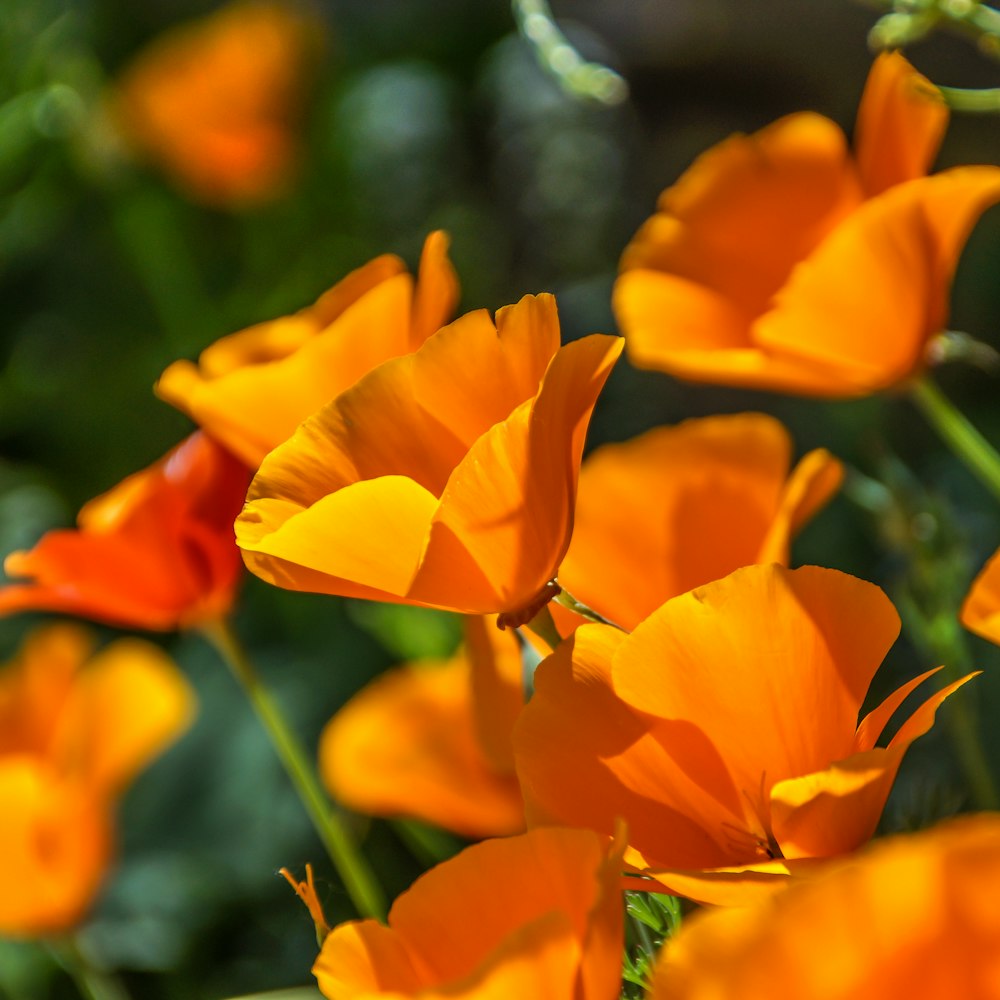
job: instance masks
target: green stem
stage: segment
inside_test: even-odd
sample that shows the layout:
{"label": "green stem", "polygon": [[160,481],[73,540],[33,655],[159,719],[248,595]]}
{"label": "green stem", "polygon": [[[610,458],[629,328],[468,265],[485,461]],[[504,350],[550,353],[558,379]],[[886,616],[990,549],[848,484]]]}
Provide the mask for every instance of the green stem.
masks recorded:
{"label": "green stem", "polygon": [[228,621],[221,619],[202,628],[203,633],[224,659],[246,694],[285,768],[356,909],[364,916],[384,919],[386,911],[384,895],[370,868],[354,844],[340,817],[333,809],[321,787],[309,757],[268,690],[261,680]]}
{"label": "green stem", "polygon": [[938,85],[938,88],[950,109],[962,112],[995,113],[1000,112],[1000,88],[962,88],[943,86]]}
{"label": "green stem", "polygon": [[620,104],[628,97],[628,84],[618,73],[606,66],[584,60],[556,25],[549,4],[544,0],[513,0],[512,9],[519,32],[532,48],[540,65],[557,81],[564,91],[574,97],[593,101],[606,105]]}
{"label": "green stem", "polygon": [[1000,500],[1000,455],[993,447],[927,377],[922,377],[912,384],[911,397],[918,408],[951,449],[995,496]]}
{"label": "green stem", "polygon": [[555,650],[562,640],[553,620],[549,607],[545,604],[525,627],[549,645],[550,649]]}
{"label": "green stem", "polygon": [[57,962],[73,980],[81,996],[89,1000],[130,1000],[130,996],[119,978],[112,973],[95,967],[89,960],[71,936],[51,944],[50,949]]}
{"label": "green stem", "polygon": [[563,589],[552,599],[557,603],[578,615],[592,622],[611,626],[623,631],[627,631],[615,623],[610,621],[589,607],[578,600],[567,590]]}

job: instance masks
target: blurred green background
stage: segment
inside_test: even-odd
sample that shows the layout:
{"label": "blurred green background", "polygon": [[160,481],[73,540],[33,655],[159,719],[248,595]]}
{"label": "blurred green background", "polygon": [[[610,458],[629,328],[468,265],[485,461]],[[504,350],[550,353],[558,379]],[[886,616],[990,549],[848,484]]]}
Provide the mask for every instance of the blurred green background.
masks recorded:
{"label": "blurred green background", "polygon": [[[556,292],[566,337],[615,329],[608,301],[619,253],[666,185],[699,153],[734,130],[750,131],[794,109],[815,108],[850,128],[870,60],[865,38],[876,14],[846,0],[566,0],[552,7],[578,50],[615,68],[630,82],[630,100],[613,108],[574,100],[540,70],[503,0],[330,0],[316,6],[328,33],[301,118],[303,165],[288,195],[240,212],[197,205],[155,170],[124,159],[109,145],[99,113],[104,89],[143,46],[170,26],[215,9],[196,0],[0,0],[0,554],[31,545],[49,527],[67,525],[83,502],[160,456],[191,429],[186,419],[151,395],[160,371],[228,332],[303,307],[352,268],[382,252],[397,251],[414,266],[423,238],[434,227],[450,231],[464,309],[501,306],[529,292]],[[122,805],[122,859],[81,939],[95,960],[120,969],[136,998],[218,998],[309,982],[315,947],[311,923],[275,869],[315,860],[330,921],[354,915],[291,790],[229,675],[200,638],[163,639],[199,689],[203,709],[192,733],[141,777]],[[875,697],[937,662],[967,657],[987,674],[962,693],[1000,773],[998,651],[959,632],[951,617],[973,574],[1000,543],[1000,517],[992,499],[947,452],[903,397],[829,403],[681,384],[661,374],[635,371],[622,360],[594,414],[591,446],[696,415],[760,408],[782,418],[800,450],[826,445],[856,469],[851,489],[810,525],[795,549],[796,560],[841,568],[885,586],[913,626],[876,682]],[[444,615],[278,592],[250,578],[236,624],[309,746],[333,711],[382,668],[410,657],[448,652],[458,641],[458,623]],[[905,828],[975,804],[952,751],[948,727],[968,724],[946,706],[942,725],[912,748],[885,816],[886,829]],[[957,274],[952,325],[1000,348],[1000,211],[992,210],[977,228]],[[397,823],[358,819],[357,830],[392,896],[432,860]],[[936,83],[995,86],[999,69],[961,39],[935,37],[908,54]],[[0,942],[0,994],[13,998],[74,996],[72,987],[36,948]],[[941,372],[942,386],[993,441],[1000,441],[997,375],[957,367]],[[1000,133],[993,118],[954,121],[940,163],[1000,162]],[[0,621],[0,647],[8,656],[40,615]]]}

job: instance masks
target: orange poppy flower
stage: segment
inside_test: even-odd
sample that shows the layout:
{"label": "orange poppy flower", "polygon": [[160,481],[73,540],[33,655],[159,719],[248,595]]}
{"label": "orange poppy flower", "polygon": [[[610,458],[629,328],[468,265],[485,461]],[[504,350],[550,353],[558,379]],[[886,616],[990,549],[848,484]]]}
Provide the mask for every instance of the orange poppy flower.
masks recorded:
{"label": "orange poppy flower", "polygon": [[839,572],[812,567],[790,570],[773,565],[749,567],[667,602],[629,634],[601,625],[582,626],[537,668],[534,693],[515,729],[515,752],[530,825],[544,821],[609,831],[616,816],[625,817],[632,835],[626,860],[676,893],[709,902],[735,903],[809,869],[820,859],[851,852],[871,837],[907,746],[931,727],[937,706],[968,677],[932,695],[901,727],[885,749],[874,746],[890,716],[931,671],[905,684],[858,723],[858,713],[874,673],[899,631],[898,615],[879,588]]}
{"label": "orange poppy flower", "polygon": [[623,254],[613,305],[633,363],[688,379],[828,397],[861,396],[907,380],[925,367],[928,342],[946,323],[949,285],[962,247],[978,215],[1000,196],[1000,167],[969,166],[924,176],[939,147],[948,112],[937,90],[897,52],[876,58],[860,105],[852,160],[842,132],[832,121],[810,112],[791,115],[750,136],[733,136],[702,156],[660,199],[657,214],[643,225]]}
{"label": "orange poppy flower", "polygon": [[414,351],[452,316],[458,296],[457,280],[447,255],[448,238],[441,232],[433,232],[426,238],[416,283],[398,257],[385,254],[351,273],[310,306],[293,315],[257,325],[221,339],[202,352],[197,365],[183,359],[166,369],[155,387],[156,394],[185,413],[255,470],[266,454],[285,441],[306,418],[383,361]]}
{"label": "orange poppy flower", "polygon": [[[808,453],[790,474],[791,439],[779,421],[760,413],[692,419],[674,427],[657,428],[627,443],[603,446],[586,458],[581,470],[573,537],[557,579],[572,595],[613,623],[630,630],[670,598],[721,577],[748,563],[787,562],[791,535],[828,500],[842,479],[842,465],[823,449]],[[569,613],[554,609],[560,623],[570,624]]]}
{"label": "orange poppy flower", "polygon": [[960,997],[964,1000],[995,1000],[1000,990],[1000,928],[995,901],[1000,893],[1000,815],[982,814],[953,820],[918,834],[890,838],[849,860],[835,864],[814,881],[793,886],[756,907],[704,911],[694,915],[666,945],[653,974],[650,1000],[714,1000],[721,997],[738,997],[742,1000],[879,1000],[902,997],[914,1000]]}
{"label": "orange poppy flower", "polygon": [[84,505],[78,516],[78,529],[48,531],[32,550],[10,553],[3,564],[8,575],[29,578],[30,582],[0,588],[0,614],[29,610],[48,610],[139,629],[166,630],[194,626],[224,615],[231,607],[242,570],[231,527],[244,498],[248,474],[241,464],[207,436],[196,432],[154,465],[125,479],[110,491]]}
{"label": "orange poppy flower", "polygon": [[374,815],[404,815],[420,819],[469,837],[506,836],[524,829],[524,807],[514,769],[511,737],[514,723],[524,703],[521,648],[517,633],[496,629],[495,621],[470,616],[465,623],[465,647],[448,661],[422,661],[394,669],[373,681],[336,714],[323,732],[319,752],[322,777],[336,800],[350,808]]}
{"label": "orange poppy flower", "polygon": [[991,558],[974,581],[960,611],[960,620],[965,627],[984,638],[1000,646],[1000,549]]}
{"label": "orange poppy flower", "polygon": [[138,152],[157,164],[192,198],[210,205],[239,205],[271,199],[287,187],[295,164],[298,143],[294,131],[308,69],[322,33],[322,23],[291,5],[265,0],[244,0],[230,4],[199,21],[182,25],[162,35],[143,51],[122,74],[110,99],[111,114],[128,142]]}
{"label": "orange poppy flower", "polygon": [[112,858],[112,806],[127,784],[187,727],[193,711],[193,696],[183,676],[157,647],[139,640],[118,640],[94,655],[89,634],[74,625],[57,625],[33,633],[16,659],[0,670],[0,836],[0,852],[4,859],[0,881],[0,934],[32,936],[64,930],[79,922],[92,902]]}
{"label": "orange poppy flower", "polygon": [[266,457],[252,484],[246,506],[236,524],[237,542],[251,571],[273,584],[292,589],[429,606],[470,613],[520,612],[544,599],[569,542],[580,460],[586,428],[598,394],[622,346],[619,338],[593,334],[560,348],[555,300],[542,294],[498,311],[495,327],[484,310],[468,314],[428,339],[417,352],[382,364],[302,424],[293,437]]}
{"label": "orange poppy flower", "polygon": [[[619,885],[622,843],[613,844],[589,831],[551,828],[474,845],[424,875],[392,905],[387,927],[373,920],[344,923],[328,934],[313,970],[323,995],[331,999],[419,996],[428,1000],[508,1000],[512,997],[543,997],[547,1000],[614,1000],[619,994],[623,937],[623,910]],[[480,901],[471,920],[470,901]]]}

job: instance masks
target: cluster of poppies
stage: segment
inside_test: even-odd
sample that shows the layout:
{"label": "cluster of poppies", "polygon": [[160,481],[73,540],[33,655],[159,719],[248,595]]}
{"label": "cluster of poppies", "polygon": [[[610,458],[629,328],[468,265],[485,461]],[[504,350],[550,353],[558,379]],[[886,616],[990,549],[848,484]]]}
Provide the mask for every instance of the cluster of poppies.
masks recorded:
{"label": "cluster of poppies", "polygon": [[[624,338],[594,333],[561,346],[556,300],[546,293],[453,318],[460,293],[443,233],[427,237],[416,277],[393,255],[368,262],[300,312],[228,336],[164,371],[155,391],[201,428],[162,459],[83,507],[76,530],[51,531],[30,551],[8,554],[0,613],[41,609],[136,629],[212,629],[231,613],[243,566],[278,588],[447,610],[464,616],[465,643],[448,662],[407,664],[382,676],[331,719],[319,746],[319,771],[331,797],[360,812],[414,817],[483,841],[431,870],[396,901],[389,915],[327,928],[311,882],[297,884],[323,940],[314,971],[325,997],[532,997],[612,1000],[621,992],[625,890],[677,895],[707,906],[666,945],[647,984],[653,998],[997,996],[1000,989],[1000,817],[983,814],[867,849],[908,746],[932,726],[937,708],[971,676],[936,686],[933,669],[907,682],[858,719],[874,675],[900,630],[898,614],[878,587],[829,568],[788,568],[791,538],[838,490],[843,468],[825,449],[792,462],[793,442],[779,421],[758,412],[693,420],[582,455],[589,417],[624,346],[635,364],[699,380],[842,398],[906,385],[923,375],[946,317],[950,281],[963,243],[980,211],[1000,197],[1000,167],[962,167],[927,176],[948,118],[938,92],[897,53],[876,59],[860,108],[853,155],[833,122],[805,112],[715,147],[669,189],[624,254],[613,302]],[[190,695],[175,669],[138,641],[111,644],[80,670],[88,642],[74,625],[40,631],[0,679],[1,931],[24,935],[56,932],[82,920],[109,862],[114,794],[190,717]],[[1000,643],[1000,559],[976,583],[963,613],[967,625]],[[927,682],[935,689],[878,744],[907,697]]]}

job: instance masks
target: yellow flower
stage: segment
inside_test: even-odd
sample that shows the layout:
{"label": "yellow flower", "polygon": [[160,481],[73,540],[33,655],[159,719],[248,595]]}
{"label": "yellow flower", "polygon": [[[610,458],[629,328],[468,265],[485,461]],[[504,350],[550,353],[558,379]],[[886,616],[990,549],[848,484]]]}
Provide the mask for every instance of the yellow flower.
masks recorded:
{"label": "yellow flower", "polygon": [[175,666],[157,647],[137,639],[120,639],[94,654],[88,633],[74,625],[56,625],[32,633],[17,658],[0,672],[0,813],[5,819],[0,825],[0,934],[33,936],[66,930],[80,921],[93,900],[112,859],[114,803],[130,781],[188,726],[194,707],[193,693]]}

